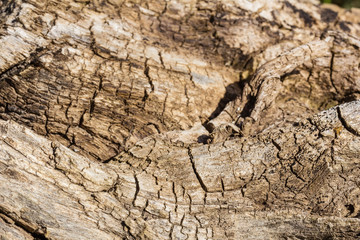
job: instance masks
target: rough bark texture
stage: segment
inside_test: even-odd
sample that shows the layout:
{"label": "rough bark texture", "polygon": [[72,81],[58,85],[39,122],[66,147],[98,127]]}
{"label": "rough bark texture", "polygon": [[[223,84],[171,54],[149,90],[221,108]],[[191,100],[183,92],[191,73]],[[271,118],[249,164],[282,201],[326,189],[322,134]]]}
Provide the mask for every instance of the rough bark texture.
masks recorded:
{"label": "rough bark texture", "polygon": [[322,6],[316,1],[249,0],[209,1],[194,0],[174,1],[113,1],[57,1],[13,0],[0,3],[0,152],[0,236],[6,239],[356,239],[360,237],[360,100],[360,28],[360,9],[344,10],[331,5]]}

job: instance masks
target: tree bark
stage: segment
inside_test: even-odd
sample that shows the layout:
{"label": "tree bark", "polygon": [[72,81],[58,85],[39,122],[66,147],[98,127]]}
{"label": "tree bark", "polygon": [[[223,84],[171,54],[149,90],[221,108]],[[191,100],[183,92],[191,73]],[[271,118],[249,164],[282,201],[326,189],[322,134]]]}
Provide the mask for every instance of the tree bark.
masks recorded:
{"label": "tree bark", "polygon": [[236,0],[224,1],[132,1],[128,0],[86,1],[67,0],[60,1],[13,0],[0,3],[1,24],[0,47],[0,151],[0,235],[6,239],[356,239],[360,237],[360,180],[359,176],[360,136],[360,41],[360,9],[345,10],[331,5],[321,5],[315,0],[294,1]]}

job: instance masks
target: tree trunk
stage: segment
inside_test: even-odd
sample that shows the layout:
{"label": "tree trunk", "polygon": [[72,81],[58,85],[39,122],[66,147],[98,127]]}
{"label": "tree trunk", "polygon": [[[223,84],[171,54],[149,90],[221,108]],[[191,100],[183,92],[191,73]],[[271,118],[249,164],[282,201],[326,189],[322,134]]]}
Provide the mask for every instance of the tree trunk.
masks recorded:
{"label": "tree trunk", "polygon": [[1,2],[0,67],[0,209],[0,235],[6,239],[356,239],[360,237],[360,100],[360,9],[345,10],[331,5],[320,5],[316,0],[288,1],[247,0],[211,1],[194,0],[146,1],[117,0],[92,1],[68,0],[62,1],[10,0]]}

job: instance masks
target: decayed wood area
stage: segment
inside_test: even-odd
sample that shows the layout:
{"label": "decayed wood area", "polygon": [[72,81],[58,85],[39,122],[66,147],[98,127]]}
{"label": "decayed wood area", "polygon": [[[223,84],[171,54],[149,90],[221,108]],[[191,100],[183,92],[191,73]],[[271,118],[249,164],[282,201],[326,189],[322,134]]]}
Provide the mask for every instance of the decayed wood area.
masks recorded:
{"label": "decayed wood area", "polygon": [[316,0],[255,0],[178,0],[141,1],[121,0],[86,1],[74,0],[52,1],[28,0],[9,0],[0,2],[0,239],[356,239],[360,237],[360,42],[360,9],[345,10],[332,5],[321,5]]}

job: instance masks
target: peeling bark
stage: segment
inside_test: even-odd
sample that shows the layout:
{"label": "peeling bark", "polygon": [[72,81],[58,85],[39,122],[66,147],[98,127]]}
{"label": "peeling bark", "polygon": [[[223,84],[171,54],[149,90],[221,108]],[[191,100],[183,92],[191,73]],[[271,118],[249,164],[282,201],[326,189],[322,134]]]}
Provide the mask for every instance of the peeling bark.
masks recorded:
{"label": "peeling bark", "polygon": [[316,0],[258,1],[150,1],[61,1],[11,0],[0,3],[0,134],[0,235],[6,239],[338,239],[357,239],[360,235],[359,161],[360,151],[360,48],[359,9],[344,10],[331,5],[320,5]]}

